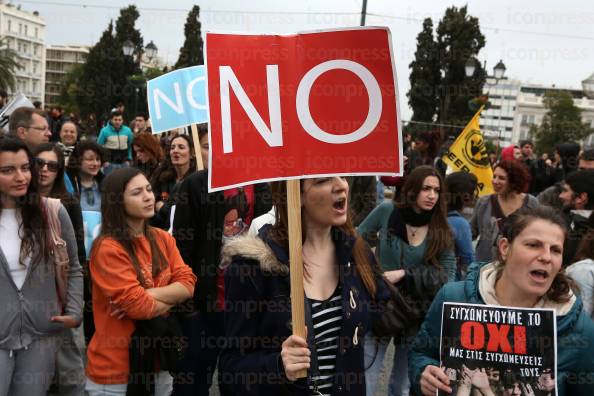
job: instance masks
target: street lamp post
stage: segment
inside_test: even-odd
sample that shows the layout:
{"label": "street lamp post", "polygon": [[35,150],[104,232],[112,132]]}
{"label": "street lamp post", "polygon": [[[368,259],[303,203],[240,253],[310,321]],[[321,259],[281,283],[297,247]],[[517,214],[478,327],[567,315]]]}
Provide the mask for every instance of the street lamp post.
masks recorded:
{"label": "street lamp post", "polygon": [[[142,47],[137,51],[136,47],[132,41],[128,39],[123,43],[122,48],[124,55],[132,58],[135,63],[142,69],[142,57],[144,53],[149,63],[157,56],[158,51],[157,47],[152,40],[143,48]],[[140,92],[140,88],[137,85],[134,89],[134,113],[139,109],[137,109],[138,97]],[[137,79],[131,78],[134,85],[138,84]],[[136,54],[136,57],[133,56]]]}
{"label": "street lamp post", "polygon": [[[485,84],[488,86],[486,94],[488,99],[489,92],[492,87],[498,85],[499,80],[504,79],[506,68],[504,64],[501,59],[495,66],[493,70],[493,74],[492,78],[496,81],[492,84],[487,81],[489,80],[485,80]],[[476,70],[476,64],[477,60],[474,58],[469,58],[465,65],[465,73],[467,77],[472,77]],[[500,107],[498,116],[497,121],[499,127],[498,136],[498,145],[500,144],[502,132],[501,122],[501,118],[503,107],[503,95],[501,95]],[[486,69],[486,60],[483,65],[483,69]]]}
{"label": "street lamp post", "polygon": [[156,46],[152,40],[146,45],[145,50],[145,54],[148,59],[149,63],[156,57],[158,50],[157,46]]}
{"label": "street lamp post", "polygon": [[134,55],[135,49],[134,43],[130,40],[126,40],[123,44],[123,47],[122,47],[124,55],[132,57]]}
{"label": "street lamp post", "polygon": [[158,48],[152,40],[143,48],[141,47],[138,51],[134,44],[131,40],[126,40],[123,44],[122,48],[124,55],[134,58],[135,53],[137,55],[134,60],[140,65],[142,61],[142,57],[144,54],[150,63],[156,57],[158,52]]}

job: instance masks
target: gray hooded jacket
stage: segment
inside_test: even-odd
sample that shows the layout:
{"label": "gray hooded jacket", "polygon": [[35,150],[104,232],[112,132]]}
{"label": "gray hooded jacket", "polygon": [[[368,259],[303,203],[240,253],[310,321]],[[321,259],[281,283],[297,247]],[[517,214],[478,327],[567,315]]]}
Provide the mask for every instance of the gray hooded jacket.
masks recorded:
{"label": "gray hooded jacket", "polygon": [[[47,261],[42,260],[29,265],[24,284],[20,290],[16,286],[10,273],[9,267],[4,253],[0,248],[0,349],[15,350],[26,347],[34,341],[45,336],[59,335],[65,328],[61,323],[55,323],[50,320],[52,316],[62,315],[56,288],[54,263],[51,255]],[[59,209],[59,218],[61,225],[61,237],[67,244],[70,266],[68,278],[67,303],[63,314],[73,316],[77,322],[81,321],[83,304],[83,279],[82,268],[78,260],[76,239],[70,219],[64,207]]]}

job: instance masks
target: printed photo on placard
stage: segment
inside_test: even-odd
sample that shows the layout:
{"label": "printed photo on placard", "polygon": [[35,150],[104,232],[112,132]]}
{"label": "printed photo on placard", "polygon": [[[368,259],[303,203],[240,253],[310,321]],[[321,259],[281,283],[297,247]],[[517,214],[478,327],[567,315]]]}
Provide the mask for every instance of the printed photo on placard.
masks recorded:
{"label": "printed photo on placard", "polygon": [[[531,309],[467,304],[443,303],[440,349],[441,366],[450,379],[451,395],[464,396],[480,395],[487,396],[557,396],[556,383],[556,319],[554,309]],[[437,395],[447,395],[440,391]]]}

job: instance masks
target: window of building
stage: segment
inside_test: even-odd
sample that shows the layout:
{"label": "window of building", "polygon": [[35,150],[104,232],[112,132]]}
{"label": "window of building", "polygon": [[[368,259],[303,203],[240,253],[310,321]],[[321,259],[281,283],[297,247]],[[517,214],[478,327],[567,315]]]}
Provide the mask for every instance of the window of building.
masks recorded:
{"label": "window of building", "polygon": [[34,62],[33,65],[33,73],[36,74],[37,74],[37,62]]}
{"label": "window of building", "polygon": [[521,124],[524,125],[530,125],[535,124],[535,115],[529,115],[523,114],[521,120]]}
{"label": "window of building", "polygon": [[18,26],[19,26],[19,34],[22,34],[22,25],[20,22]]}
{"label": "window of building", "polygon": [[13,21],[9,20],[7,22],[7,31],[10,32],[12,31],[11,24],[12,26],[12,22]]}
{"label": "window of building", "polygon": [[38,83],[35,81],[33,81],[32,86],[32,90],[33,92],[37,92]]}
{"label": "window of building", "polygon": [[24,25],[24,34],[27,35],[28,35],[28,25]]}
{"label": "window of building", "polygon": [[39,29],[36,27],[35,26],[34,32],[35,38],[38,38]]}

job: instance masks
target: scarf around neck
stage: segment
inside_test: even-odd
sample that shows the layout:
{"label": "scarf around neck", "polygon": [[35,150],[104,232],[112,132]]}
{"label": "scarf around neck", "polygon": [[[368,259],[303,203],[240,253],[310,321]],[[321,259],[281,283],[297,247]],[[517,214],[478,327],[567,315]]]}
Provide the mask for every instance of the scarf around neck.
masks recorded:
{"label": "scarf around neck", "polygon": [[433,213],[433,211],[421,211],[421,213],[415,212],[411,207],[399,208],[395,205],[388,222],[388,233],[398,237],[407,243],[409,243],[406,230],[406,224],[415,227],[420,227],[429,224]]}

